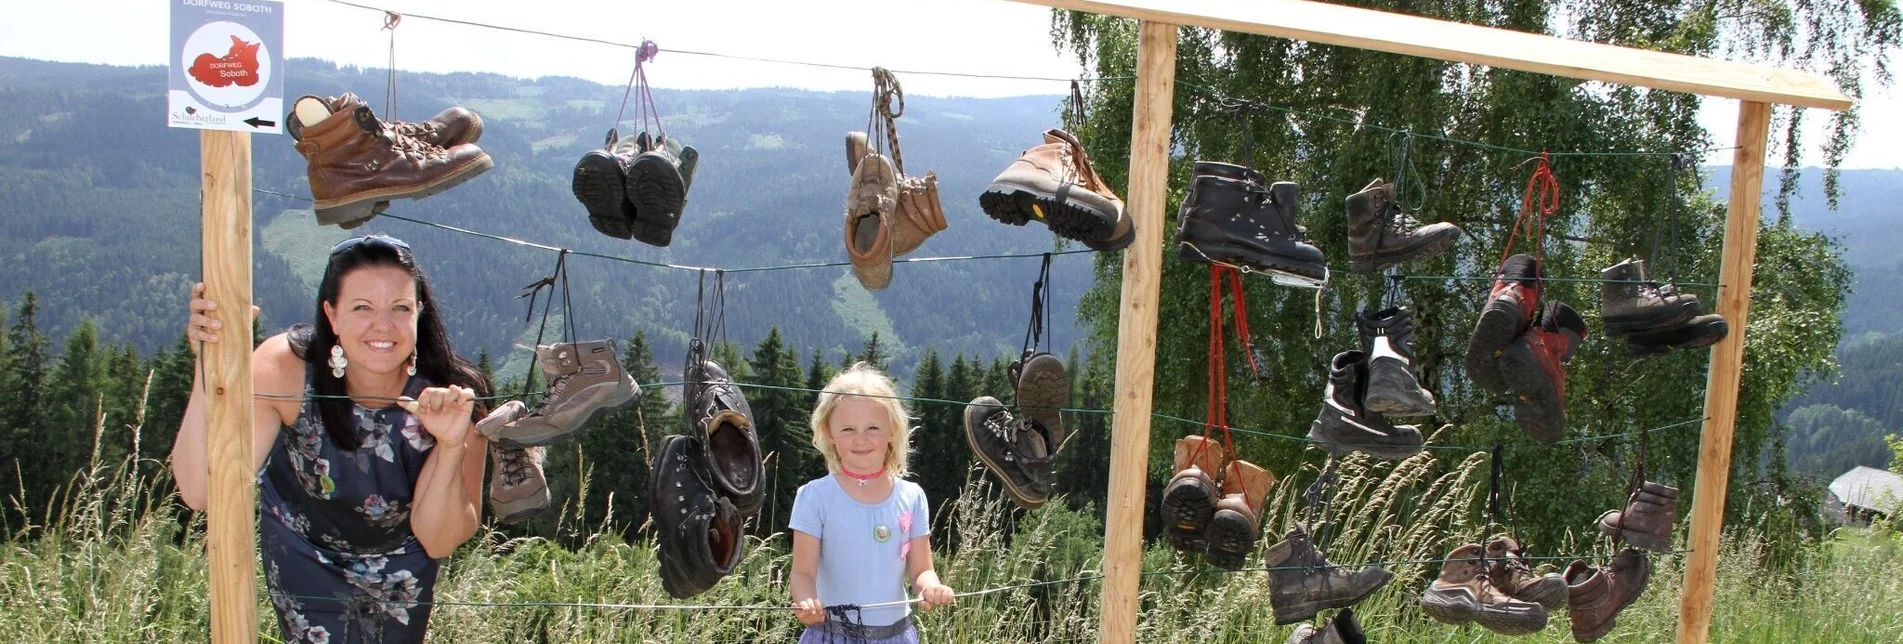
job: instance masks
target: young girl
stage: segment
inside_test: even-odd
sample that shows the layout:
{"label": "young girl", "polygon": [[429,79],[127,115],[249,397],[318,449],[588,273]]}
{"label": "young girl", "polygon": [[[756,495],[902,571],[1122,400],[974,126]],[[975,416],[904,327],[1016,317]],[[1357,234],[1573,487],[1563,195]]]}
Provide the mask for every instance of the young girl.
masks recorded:
{"label": "young girl", "polygon": [[811,419],[814,445],[825,457],[830,474],[801,486],[792,508],[793,560],[791,597],[799,619],[807,625],[799,643],[816,644],[838,637],[878,644],[914,644],[920,641],[908,605],[864,608],[830,621],[825,606],[861,606],[906,600],[906,582],[920,595],[922,608],[954,603],[954,591],[938,581],[930,547],[928,505],[923,489],[915,483],[904,480],[909,449],[909,424],[891,378],[864,362],[854,364],[831,380],[821,393]]}

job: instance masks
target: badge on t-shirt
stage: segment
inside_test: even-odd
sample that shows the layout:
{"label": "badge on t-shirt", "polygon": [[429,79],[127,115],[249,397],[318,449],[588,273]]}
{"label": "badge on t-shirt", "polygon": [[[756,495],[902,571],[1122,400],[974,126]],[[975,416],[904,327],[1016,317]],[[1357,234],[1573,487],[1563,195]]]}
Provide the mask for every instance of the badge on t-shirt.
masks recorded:
{"label": "badge on t-shirt", "polygon": [[890,529],[884,525],[877,525],[874,530],[874,535],[876,540],[881,543],[887,542],[890,538]]}

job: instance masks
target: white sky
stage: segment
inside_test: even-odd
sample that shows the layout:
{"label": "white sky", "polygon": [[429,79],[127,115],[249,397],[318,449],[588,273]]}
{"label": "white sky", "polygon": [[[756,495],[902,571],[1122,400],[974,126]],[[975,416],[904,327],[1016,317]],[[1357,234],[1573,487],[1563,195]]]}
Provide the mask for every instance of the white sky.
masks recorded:
{"label": "white sky", "polygon": [[[1060,57],[1050,43],[1048,9],[1000,0],[675,0],[671,1],[523,0],[357,0],[360,5],[623,42],[653,39],[661,48],[907,70],[927,70],[1067,78],[1082,75],[1074,60]],[[6,0],[6,19],[0,22],[0,55],[119,65],[162,64],[167,58],[169,0]],[[520,77],[566,75],[618,86],[626,81],[633,59],[630,50],[412,18],[399,26],[396,48],[398,69],[431,72],[484,71]],[[705,89],[776,86],[824,90],[867,90],[871,84],[867,72],[731,60],[664,52],[650,66],[647,77],[656,88]],[[381,14],[320,0],[288,1],[285,50],[290,57],[312,57],[369,67],[384,67],[389,51]],[[1876,89],[1863,105],[1863,130],[1844,165],[1848,168],[1903,168],[1903,98],[1897,89]],[[900,76],[908,94],[990,97],[1065,93],[1069,87],[1062,82],[956,78],[913,74]],[[1710,99],[1701,117],[1718,147],[1730,146],[1736,123],[1736,102]],[[1822,163],[1814,143],[1822,140],[1827,113],[1811,110],[1806,164]],[[1731,156],[1721,151],[1706,162],[1729,165]]]}

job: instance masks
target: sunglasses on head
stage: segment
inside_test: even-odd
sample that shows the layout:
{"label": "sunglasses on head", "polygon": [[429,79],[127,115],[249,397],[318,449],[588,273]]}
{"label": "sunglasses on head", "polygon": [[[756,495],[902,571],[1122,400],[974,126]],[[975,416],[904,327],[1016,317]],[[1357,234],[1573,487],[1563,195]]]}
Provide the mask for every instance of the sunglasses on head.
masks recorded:
{"label": "sunglasses on head", "polygon": [[367,235],[365,236],[348,238],[335,245],[330,251],[330,256],[335,256],[351,250],[363,244],[379,245],[399,250],[406,253],[411,251],[411,247],[402,240],[385,235]]}

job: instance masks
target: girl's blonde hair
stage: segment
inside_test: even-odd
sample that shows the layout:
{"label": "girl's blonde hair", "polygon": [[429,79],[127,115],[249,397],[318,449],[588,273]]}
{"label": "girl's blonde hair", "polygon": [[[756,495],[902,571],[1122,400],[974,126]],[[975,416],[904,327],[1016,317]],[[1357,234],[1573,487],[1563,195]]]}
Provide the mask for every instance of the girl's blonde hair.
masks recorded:
{"label": "girl's blonde hair", "polygon": [[896,383],[886,374],[864,361],[853,364],[832,378],[820,394],[811,417],[812,443],[825,458],[829,471],[836,473],[841,469],[840,461],[828,427],[830,416],[841,400],[851,396],[861,396],[880,404],[887,411],[890,439],[884,465],[887,473],[895,477],[903,477],[908,473],[910,418],[898,397]]}

